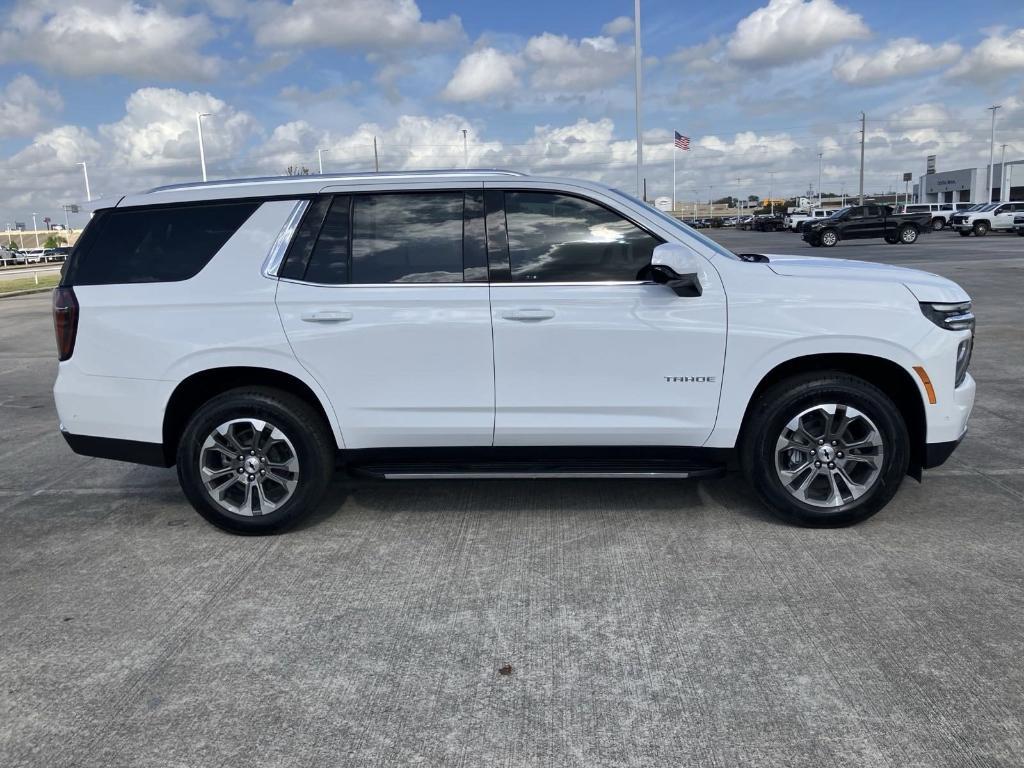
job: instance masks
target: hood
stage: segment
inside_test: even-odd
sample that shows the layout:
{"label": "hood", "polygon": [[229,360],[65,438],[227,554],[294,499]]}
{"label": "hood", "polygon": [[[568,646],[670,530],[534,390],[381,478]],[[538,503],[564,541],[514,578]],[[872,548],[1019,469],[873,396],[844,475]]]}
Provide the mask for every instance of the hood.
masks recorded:
{"label": "hood", "polygon": [[878,263],[821,257],[805,257],[782,255],[770,255],[769,269],[782,276],[821,278],[833,277],[838,279],[871,282],[902,283],[920,302],[960,302],[970,300],[968,295],[957,283],[938,275],[918,270]]}

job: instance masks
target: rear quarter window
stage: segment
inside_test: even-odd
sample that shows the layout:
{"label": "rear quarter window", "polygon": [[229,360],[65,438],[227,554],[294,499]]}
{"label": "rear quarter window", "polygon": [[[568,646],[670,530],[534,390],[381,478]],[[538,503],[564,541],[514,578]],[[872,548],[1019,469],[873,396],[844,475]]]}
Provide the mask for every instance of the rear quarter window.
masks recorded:
{"label": "rear quarter window", "polygon": [[102,218],[91,223],[87,231],[88,238],[81,249],[75,249],[64,281],[70,285],[91,285],[172,282],[190,279],[201,271],[232,236],[259,207],[260,203],[250,201],[131,209],[109,209],[103,212]]}

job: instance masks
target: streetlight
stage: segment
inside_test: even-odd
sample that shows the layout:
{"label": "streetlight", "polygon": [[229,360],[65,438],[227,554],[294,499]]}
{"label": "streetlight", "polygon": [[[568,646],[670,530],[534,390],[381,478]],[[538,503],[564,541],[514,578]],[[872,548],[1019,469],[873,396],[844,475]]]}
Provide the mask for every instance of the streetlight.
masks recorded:
{"label": "streetlight", "polygon": [[821,187],[822,167],[822,161],[823,153],[818,152],[818,157],[819,162],[818,173],[818,208],[821,209],[822,207],[822,191]]}
{"label": "streetlight", "polygon": [[323,153],[329,151],[329,149],[317,149],[319,169],[319,174],[323,175],[324,171],[323,170]]}
{"label": "streetlight", "polygon": [[774,178],[775,172],[769,172],[770,178],[769,201],[770,199],[770,214],[774,216],[774,193],[773,195]]}
{"label": "streetlight", "polygon": [[636,175],[637,197],[644,197],[643,180],[643,156],[641,119],[642,67],[640,14],[640,0],[634,0],[634,33],[635,99],[636,149]]}
{"label": "streetlight", "polygon": [[86,193],[87,197],[87,201],[91,201],[91,194],[88,175],[86,162],[80,162],[76,164],[82,166],[85,184]]}
{"label": "streetlight", "polygon": [[1000,202],[1006,200],[1007,196],[1005,192],[1005,180],[1006,176],[1005,155],[1005,151],[1007,144],[1001,144],[1000,179]]}
{"label": "streetlight", "polygon": [[204,113],[196,112],[196,120],[198,136],[200,156],[203,183],[207,181],[207,173],[205,157],[205,152],[203,135],[202,122],[202,117],[212,116],[212,113]]}
{"label": "streetlight", "polygon": [[38,248],[40,247],[39,240],[36,217],[37,217],[37,213],[33,211],[32,215],[34,235],[35,235],[36,247]]}
{"label": "streetlight", "polygon": [[986,109],[992,112],[990,147],[990,160],[988,168],[986,198],[986,202],[992,202],[992,185],[994,178],[994,166],[993,168],[994,157],[996,113],[1002,105],[994,105]]}
{"label": "streetlight", "polygon": [[467,129],[460,129],[463,136],[464,150],[464,168],[469,169],[468,139],[468,133]]}

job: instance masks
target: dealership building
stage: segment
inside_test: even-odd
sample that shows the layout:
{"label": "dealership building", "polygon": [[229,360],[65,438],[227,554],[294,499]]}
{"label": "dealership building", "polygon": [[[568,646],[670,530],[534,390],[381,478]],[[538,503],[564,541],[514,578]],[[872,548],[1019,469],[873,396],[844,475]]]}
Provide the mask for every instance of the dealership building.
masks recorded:
{"label": "dealership building", "polygon": [[988,178],[988,165],[949,171],[929,173],[920,177],[918,183],[914,187],[914,197],[919,202],[971,202],[1002,201],[1024,201],[1024,159],[995,164],[992,187],[987,194],[985,189]]}

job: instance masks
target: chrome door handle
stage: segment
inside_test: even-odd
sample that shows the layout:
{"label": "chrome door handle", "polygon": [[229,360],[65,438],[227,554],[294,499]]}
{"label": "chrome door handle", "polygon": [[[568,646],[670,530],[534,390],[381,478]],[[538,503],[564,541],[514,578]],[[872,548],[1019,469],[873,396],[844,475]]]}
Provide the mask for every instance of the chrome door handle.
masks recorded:
{"label": "chrome door handle", "polygon": [[331,310],[320,310],[301,314],[301,319],[306,322],[332,323],[350,321],[353,317],[352,312]]}
{"label": "chrome door handle", "polygon": [[524,322],[536,322],[551,319],[555,316],[555,311],[547,309],[534,309],[522,308],[524,309],[506,310],[501,313],[502,319]]}

